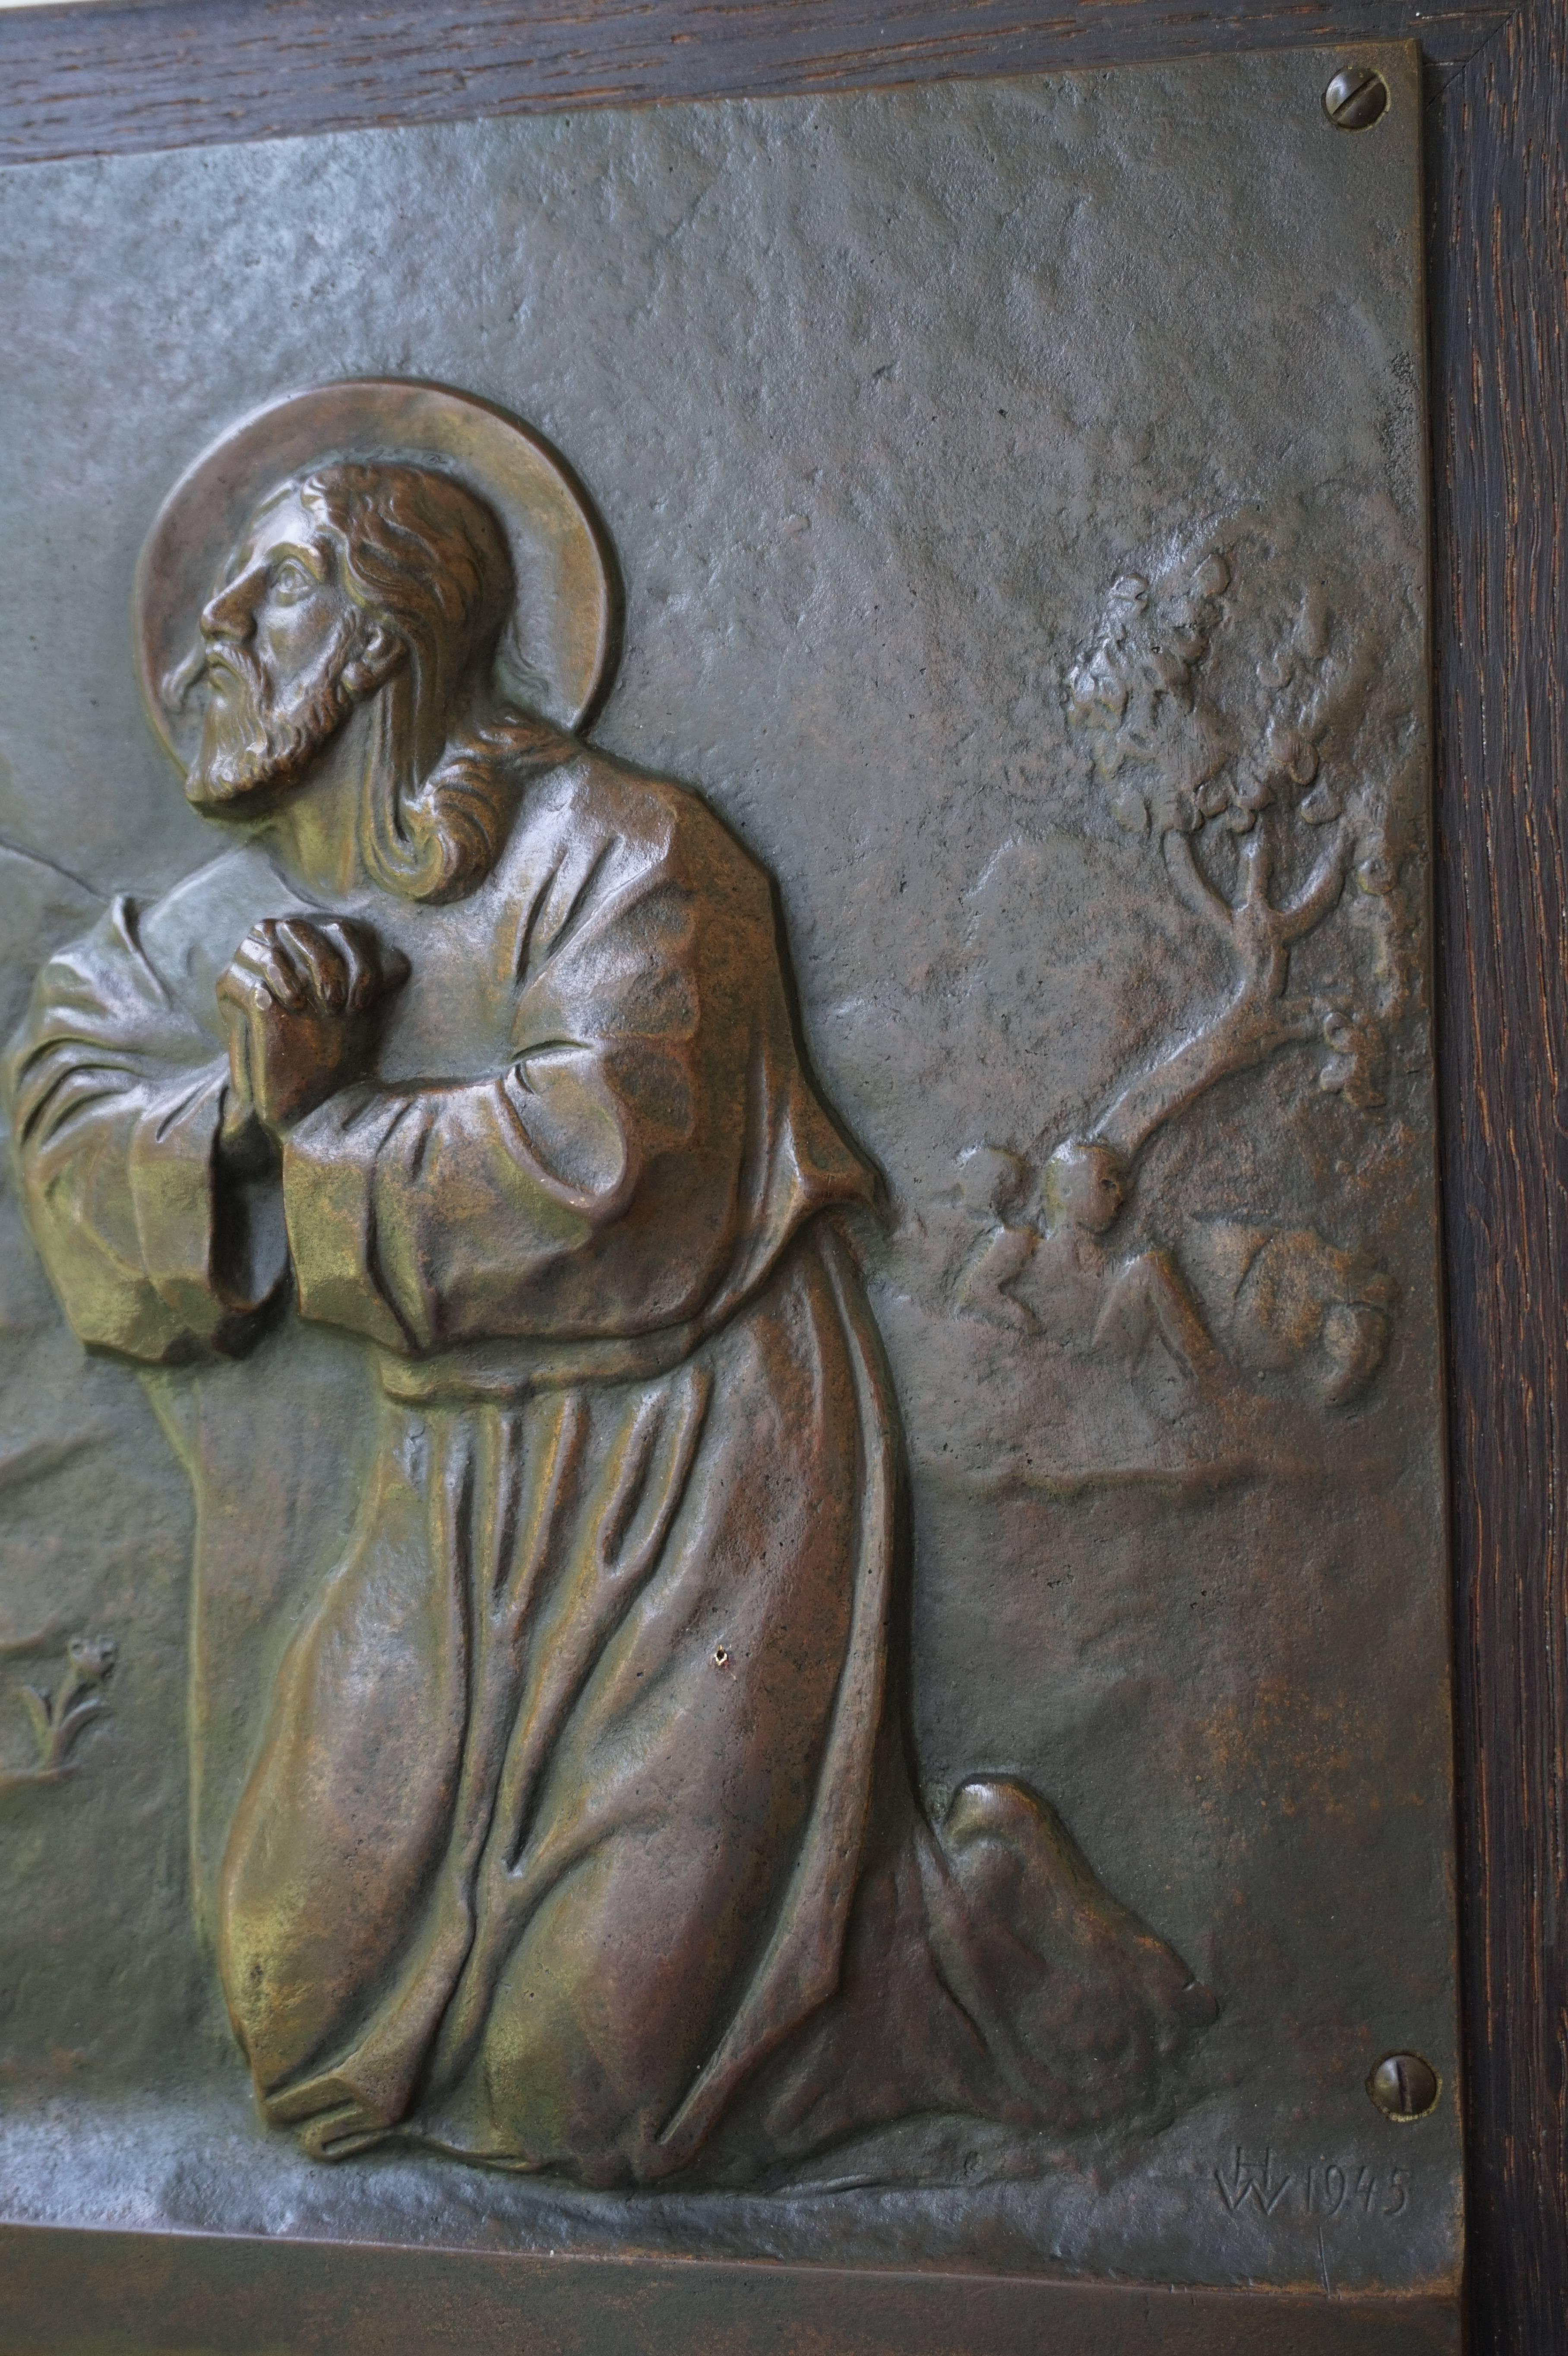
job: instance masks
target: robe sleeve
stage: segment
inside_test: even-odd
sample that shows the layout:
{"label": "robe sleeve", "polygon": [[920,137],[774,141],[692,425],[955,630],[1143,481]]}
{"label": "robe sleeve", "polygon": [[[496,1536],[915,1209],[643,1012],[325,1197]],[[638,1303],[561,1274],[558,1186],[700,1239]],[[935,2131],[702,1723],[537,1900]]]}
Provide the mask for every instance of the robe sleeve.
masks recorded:
{"label": "robe sleeve", "polygon": [[[283,1206],[301,1312],[409,1354],[488,1337],[586,1335],[645,1330],[680,1315],[709,1280],[706,1261],[724,1251],[732,1220],[734,1145],[712,1101],[727,1093],[736,1011],[706,988],[723,925],[661,860],[640,865],[611,847],[583,876],[552,876],[537,907],[511,912],[525,946],[515,1005],[511,1060],[492,1077],[447,1084],[349,1087],[295,1125],[283,1143]],[[656,1211],[680,1186],[697,1231],[688,1248]]]}
{"label": "robe sleeve", "polygon": [[229,1180],[217,1151],[228,1066],[211,1036],[173,1000],[139,946],[134,904],[119,898],[91,934],[51,960],[39,976],[29,1012],[6,1054],[5,1085],[12,1122],[12,1147],[29,1228],[72,1327],[84,1344],[150,1363],[170,1362],[206,1348],[240,1348],[285,1271],[281,1222],[268,1220],[263,1189]]}

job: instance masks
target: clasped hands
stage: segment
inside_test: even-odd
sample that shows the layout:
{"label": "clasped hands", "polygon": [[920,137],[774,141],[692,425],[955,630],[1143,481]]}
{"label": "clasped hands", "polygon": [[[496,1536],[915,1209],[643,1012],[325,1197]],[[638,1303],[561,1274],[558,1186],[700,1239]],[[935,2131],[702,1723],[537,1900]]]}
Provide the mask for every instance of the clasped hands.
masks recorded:
{"label": "clasped hands", "polygon": [[292,917],[264,920],[252,926],[217,983],[217,997],[228,1040],[230,1078],[222,1126],[223,1145],[232,1153],[264,1143],[365,1072],[384,1002],[409,978],[409,962],[399,949],[380,946],[369,927],[353,919]]}

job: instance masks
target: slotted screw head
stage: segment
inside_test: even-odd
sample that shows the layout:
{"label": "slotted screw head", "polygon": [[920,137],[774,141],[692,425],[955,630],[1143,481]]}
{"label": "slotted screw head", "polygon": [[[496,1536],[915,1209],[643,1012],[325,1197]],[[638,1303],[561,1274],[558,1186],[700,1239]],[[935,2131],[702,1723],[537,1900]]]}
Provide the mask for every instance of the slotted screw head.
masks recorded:
{"label": "slotted screw head", "polygon": [[1334,75],[1324,94],[1324,111],[1334,126],[1349,131],[1365,130],[1381,119],[1390,103],[1390,90],[1381,72],[1367,67],[1348,67]]}
{"label": "slotted screw head", "polygon": [[1367,2093],[1376,2107],[1394,2124],[1410,2124],[1429,2115],[1436,2107],[1442,2086],[1436,2072],[1424,2057],[1408,2051],[1386,2055],[1375,2067],[1367,2080]]}

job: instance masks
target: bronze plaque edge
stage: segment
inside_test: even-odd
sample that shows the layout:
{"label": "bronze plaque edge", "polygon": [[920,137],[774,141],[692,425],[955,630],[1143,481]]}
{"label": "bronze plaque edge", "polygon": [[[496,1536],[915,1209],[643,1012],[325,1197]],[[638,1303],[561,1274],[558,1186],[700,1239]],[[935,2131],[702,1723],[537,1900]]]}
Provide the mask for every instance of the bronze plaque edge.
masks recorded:
{"label": "bronze plaque edge", "polygon": [[0,2226],[0,2348],[47,2356],[410,2356],[458,2346],[469,2356],[597,2356],[610,2343],[624,2356],[773,2356],[830,2347],[837,2356],[1011,2356],[1048,2337],[1052,2356],[1459,2356],[1459,2293],[1369,2297],[741,2263],[459,2253],[361,2244],[280,2242],[259,2236],[174,2234]]}

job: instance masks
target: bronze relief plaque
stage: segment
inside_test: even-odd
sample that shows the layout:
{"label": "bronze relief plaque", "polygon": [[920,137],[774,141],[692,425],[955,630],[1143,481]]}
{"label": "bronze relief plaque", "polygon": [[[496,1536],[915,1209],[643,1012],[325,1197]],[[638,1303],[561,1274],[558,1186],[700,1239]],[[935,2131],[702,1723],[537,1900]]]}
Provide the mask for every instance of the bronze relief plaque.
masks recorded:
{"label": "bronze relief plaque", "polygon": [[[1454,2347],[1460,2236],[1440,1353],[1434,1215],[1418,63],[1369,52],[1336,120],[1322,57],[375,133],[15,171],[4,182],[8,304],[0,956],[5,1017],[0,1620],[0,2188],[12,2225],[373,2244],[516,2257],[512,2313],[538,2348],[622,2344],[593,2304],[632,2259],[673,2301],[646,2346],[707,2345],[795,2347],[823,2266],[841,2269],[845,2346],[914,2344],[856,2300],[917,2276],[920,2345],[975,2347],[991,2290],[1062,2347]],[[736,2319],[761,2260],[774,2338]],[[575,2319],[549,2308],[549,2268],[578,2266]]]}

